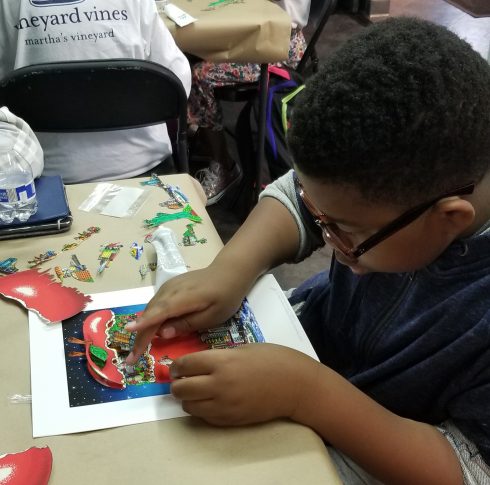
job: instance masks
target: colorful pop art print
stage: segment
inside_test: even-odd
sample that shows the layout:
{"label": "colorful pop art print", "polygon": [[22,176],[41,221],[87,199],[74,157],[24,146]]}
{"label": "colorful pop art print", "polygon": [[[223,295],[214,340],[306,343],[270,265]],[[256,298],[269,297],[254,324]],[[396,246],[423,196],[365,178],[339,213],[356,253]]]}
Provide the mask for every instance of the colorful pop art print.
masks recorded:
{"label": "colorful pop art print", "polygon": [[[84,397],[76,395],[78,389],[72,389],[72,398],[70,398],[69,385],[76,388],[78,383],[68,380],[66,349],[62,325],[45,325],[35,313],[29,312],[31,380],[33,437],[39,437],[81,432],[186,416],[178,400],[168,393],[168,383],[155,383],[139,385],[127,385],[123,392],[135,393],[140,395],[125,395],[123,399],[102,399],[99,395],[105,393],[116,393],[116,389],[108,388],[99,394]],[[247,297],[258,324],[257,328],[265,341],[290,347],[316,358],[314,351],[281,289],[272,275],[262,277]],[[93,294],[91,302],[84,311],[89,312],[106,309],[118,309],[132,307],[131,311],[139,311],[154,294],[154,287],[147,287],[114,292]],[[80,367],[79,372],[86,364],[82,358],[74,359]]]}
{"label": "colorful pop art print", "polygon": [[134,366],[126,366],[125,359],[133,347],[135,334],[125,331],[124,326],[138,317],[144,309],[146,305],[136,305],[82,312],[75,316],[62,322],[69,401],[70,407],[97,404],[114,401],[161,395],[170,393],[170,381],[169,366],[174,360],[183,355],[212,348],[231,348],[249,343],[264,342],[263,335],[246,300],[237,312],[224,326],[170,340],[154,338],[146,351]]}

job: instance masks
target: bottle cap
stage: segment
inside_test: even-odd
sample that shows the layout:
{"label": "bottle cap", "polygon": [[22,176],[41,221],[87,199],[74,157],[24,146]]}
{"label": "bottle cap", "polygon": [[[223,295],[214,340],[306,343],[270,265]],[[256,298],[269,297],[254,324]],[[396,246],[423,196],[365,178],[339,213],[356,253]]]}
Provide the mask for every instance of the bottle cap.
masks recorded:
{"label": "bottle cap", "polygon": [[44,167],[44,160],[42,148],[36,136],[30,127],[26,122],[9,111],[7,107],[0,107],[0,153],[4,153],[13,150],[21,156],[31,165],[34,178],[40,177]]}

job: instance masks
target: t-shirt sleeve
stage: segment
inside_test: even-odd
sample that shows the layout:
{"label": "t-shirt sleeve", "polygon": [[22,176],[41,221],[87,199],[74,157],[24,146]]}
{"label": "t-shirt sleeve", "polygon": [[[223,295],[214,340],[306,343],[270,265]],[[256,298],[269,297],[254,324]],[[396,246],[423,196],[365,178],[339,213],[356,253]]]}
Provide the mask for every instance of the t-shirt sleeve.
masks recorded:
{"label": "t-shirt sleeve", "polygon": [[437,427],[449,442],[458,457],[463,474],[465,485],[482,485],[490,483],[490,468],[483,458],[477,446],[458,429],[452,421],[447,421]]}
{"label": "t-shirt sleeve", "polygon": [[300,245],[293,262],[300,262],[310,255],[314,251],[325,244],[321,235],[321,231],[314,222],[313,218],[306,209],[303,204],[297,193],[295,179],[296,175],[293,169],[285,174],[267,186],[260,195],[260,199],[267,197],[271,197],[276,199],[286,207],[293,217],[297,225],[300,237]]}
{"label": "t-shirt sleeve", "polygon": [[176,44],[171,34],[158,14],[154,0],[148,0],[143,4],[144,11],[142,17],[142,32],[145,37],[146,43],[146,47],[145,52],[148,60],[158,63],[171,70],[181,81],[188,96],[190,91],[191,83],[191,72],[188,60]]}

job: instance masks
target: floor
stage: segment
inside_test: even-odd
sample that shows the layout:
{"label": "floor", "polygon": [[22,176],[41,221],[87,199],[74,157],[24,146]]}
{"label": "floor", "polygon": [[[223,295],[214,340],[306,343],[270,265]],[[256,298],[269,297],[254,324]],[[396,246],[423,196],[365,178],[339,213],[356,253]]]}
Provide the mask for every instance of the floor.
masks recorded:
{"label": "floor", "polygon": [[[429,20],[447,27],[471,44],[474,49],[490,62],[490,17],[484,18],[475,18],[443,0],[391,0],[390,7],[390,16],[413,16]],[[338,12],[330,18],[317,45],[317,49],[320,61],[325,59],[345,41],[366,27],[367,22],[360,17],[342,12]],[[310,276],[328,266],[330,252],[327,247],[316,252],[306,260],[296,265],[284,264],[272,270],[282,288],[288,289],[296,286]],[[240,219],[233,205],[229,200],[226,200],[208,208],[211,217],[222,239],[226,242],[240,226]],[[230,119],[231,126],[237,111],[236,102],[233,106],[224,106],[225,115]]]}

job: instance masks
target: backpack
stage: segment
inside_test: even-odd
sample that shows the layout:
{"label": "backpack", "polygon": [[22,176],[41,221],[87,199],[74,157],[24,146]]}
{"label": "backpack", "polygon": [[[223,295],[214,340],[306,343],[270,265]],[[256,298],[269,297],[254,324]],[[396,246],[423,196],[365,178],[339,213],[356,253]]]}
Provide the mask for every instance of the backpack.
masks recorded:
{"label": "backpack", "polygon": [[[285,67],[269,66],[269,80],[266,113],[266,134],[265,145],[266,173],[262,173],[262,180],[266,182],[273,180],[285,173],[293,166],[293,161],[287,146],[286,136],[290,123],[291,115],[297,95],[301,92],[304,87],[303,78],[295,70]],[[237,121],[236,132],[237,144],[243,168],[253,166],[253,161],[257,151],[258,96],[251,101],[247,102],[240,114]]]}

